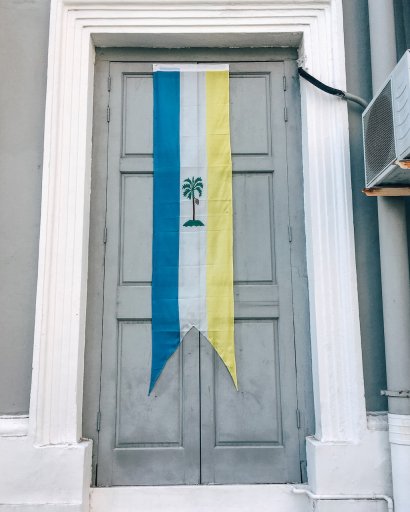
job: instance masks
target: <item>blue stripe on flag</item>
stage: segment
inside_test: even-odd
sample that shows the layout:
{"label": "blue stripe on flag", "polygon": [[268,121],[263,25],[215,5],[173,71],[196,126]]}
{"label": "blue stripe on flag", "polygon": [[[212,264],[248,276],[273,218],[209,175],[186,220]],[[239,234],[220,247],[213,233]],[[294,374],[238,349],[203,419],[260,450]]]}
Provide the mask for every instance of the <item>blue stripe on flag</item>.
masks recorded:
{"label": "blue stripe on flag", "polygon": [[180,72],[154,72],[154,157],[153,238],[152,317],[152,359],[151,376],[149,392],[152,390],[169,357],[174,353],[180,342],[180,334],[178,300],[179,233],[180,211],[180,146],[179,142],[180,128]]}

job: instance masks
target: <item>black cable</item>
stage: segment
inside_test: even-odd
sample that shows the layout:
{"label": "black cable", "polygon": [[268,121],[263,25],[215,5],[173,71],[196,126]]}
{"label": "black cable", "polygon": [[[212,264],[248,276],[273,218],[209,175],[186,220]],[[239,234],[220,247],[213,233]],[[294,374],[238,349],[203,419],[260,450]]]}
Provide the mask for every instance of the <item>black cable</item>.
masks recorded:
{"label": "black cable", "polygon": [[300,76],[301,76],[311,83],[316,87],[329,94],[344,98],[345,96],[345,92],[341,90],[331,87],[323,83],[311,75],[301,67],[298,67],[298,71]]}
{"label": "black cable", "polygon": [[298,71],[299,75],[305,79],[313,85],[323,91],[329,94],[334,95],[338,97],[347,101],[352,101],[358,104],[364,108],[366,108],[368,104],[364,99],[346,92],[342,90],[334,88],[325,84],[314,77],[301,67],[298,67]]}

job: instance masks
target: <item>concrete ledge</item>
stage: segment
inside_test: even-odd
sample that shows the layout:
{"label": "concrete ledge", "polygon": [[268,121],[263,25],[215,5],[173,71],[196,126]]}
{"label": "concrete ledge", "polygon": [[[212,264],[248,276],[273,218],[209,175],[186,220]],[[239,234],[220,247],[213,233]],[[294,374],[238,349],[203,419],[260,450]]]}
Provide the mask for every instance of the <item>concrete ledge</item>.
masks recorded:
{"label": "concrete ledge", "polygon": [[17,437],[26,436],[28,432],[28,421],[29,423],[28,415],[2,415],[0,418],[0,437]]}
{"label": "concrete ledge", "polygon": [[90,495],[90,512],[144,512],[148,510],[152,512],[257,512],[309,512],[310,508],[309,501],[306,496],[299,496],[292,493],[292,485],[212,485],[208,486],[172,486],[92,488]]}
{"label": "concrete ledge", "polygon": [[0,504],[0,512],[82,512],[82,504]]}
{"label": "concrete ledge", "polygon": [[384,512],[388,511],[386,502],[382,501],[360,500],[345,500],[343,501],[317,501],[314,510],[316,512]]}
{"label": "concrete ledge", "polygon": [[388,414],[389,434],[389,439],[391,443],[401,445],[405,445],[410,446],[410,415]]}
{"label": "concrete ledge", "polygon": [[366,430],[361,440],[357,443],[347,443],[321,442],[313,437],[308,437],[306,441],[308,479],[310,488],[316,494],[351,494],[355,495],[372,494],[392,495],[391,478],[391,464],[388,432],[381,430]]}
{"label": "concrete ledge", "polygon": [[367,412],[367,426],[368,430],[388,431],[388,418],[386,412]]}
{"label": "concrete ledge", "polygon": [[42,447],[34,446],[31,437],[25,437],[0,437],[0,512],[8,510],[30,512],[40,510],[48,512],[57,512],[69,510],[75,512],[88,512],[89,489],[91,478],[91,460],[92,442],[84,441],[75,444],[59,445],[50,445]]}

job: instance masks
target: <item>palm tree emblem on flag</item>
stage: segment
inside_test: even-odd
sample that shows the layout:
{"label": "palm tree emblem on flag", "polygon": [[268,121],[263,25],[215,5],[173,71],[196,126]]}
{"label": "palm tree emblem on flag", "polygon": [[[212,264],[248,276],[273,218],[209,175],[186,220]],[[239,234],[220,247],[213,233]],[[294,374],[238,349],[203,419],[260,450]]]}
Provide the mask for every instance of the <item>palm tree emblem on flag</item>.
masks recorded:
{"label": "palm tree emblem on flag", "polygon": [[203,222],[195,219],[195,205],[199,205],[199,200],[196,196],[196,192],[200,198],[202,196],[203,188],[203,182],[201,177],[196,178],[192,176],[192,179],[188,178],[184,180],[182,187],[183,195],[186,199],[192,200],[192,219],[187,221],[182,225],[185,227],[204,226]]}

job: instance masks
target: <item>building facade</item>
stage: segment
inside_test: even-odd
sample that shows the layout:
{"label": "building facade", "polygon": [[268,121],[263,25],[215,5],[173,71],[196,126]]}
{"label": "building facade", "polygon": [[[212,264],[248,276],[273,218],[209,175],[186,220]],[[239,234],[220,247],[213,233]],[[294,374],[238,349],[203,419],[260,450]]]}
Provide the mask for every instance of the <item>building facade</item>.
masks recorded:
{"label": "building facade", "polygon": [[[373,90],[370,16],[372,2],[342,0],[255,2],[140,2],[128,0],[66,0],[23,2],[7,0],[1,6],[1,55],[6,71],[0,94],[3,115],[0,130],[2,197],[0,268],[1,277],[0,466],[0,509],[29,511],[220,510],[273,510],[374,511],[391,510],[393,493],[386,399],[379,392],[387,388],[377,210],[376,199],[363,196],[364,174],[360,108],[324,94],[298,77],[297,66],[302,66],[322,81],[370,100]],[[142,299],[122,296],[148,287],[150,263],[145,257],[149,243],[152,103],[148,82],[153,61],[178,62],[230,62],[232,74],[232,130],[236,240],[238,346],[247,356],[242,372],[244,389],[240,407],[234,404],[220,368],[201,339],[193,351],[196,370],[183,375],[172,369],[188,385],[173,389],[172,378],[157,393],[180,409],[145,402],[135,378],[148,351],[134,346],[134,340],[150,340],[145,328],[151,315]],[[384,2],[390,10],[397,60],[409,46],[410,9],[404,1]],[[153,421],[154,430],[140,432],[140,420]],[[180,351],[180,368],[188,368],[191,360]],[[221,407],[232,408],[233,425],[221,412]],[[398,511],[406,510],[401,493],[395,503]],[[212,385],[213,401],[208,401],[203,390]],[[181,463],[176,460],[182,449],[187,450]],[[198,412],[186,416],[190,406]]]}

